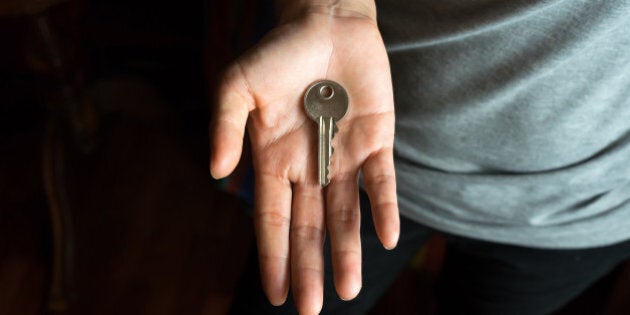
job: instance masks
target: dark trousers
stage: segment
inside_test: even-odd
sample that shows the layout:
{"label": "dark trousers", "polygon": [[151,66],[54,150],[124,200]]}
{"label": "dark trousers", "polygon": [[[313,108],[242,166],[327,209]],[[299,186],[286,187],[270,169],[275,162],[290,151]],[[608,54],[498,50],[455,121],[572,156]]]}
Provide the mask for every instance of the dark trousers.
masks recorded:
{"label": "dark trousers", "polygon": [[[500,244],[476,240],[450,235],[444,235],[447,241],[447,253],[438,282],[438,313],[443,314],[512,314],[549,314],[567,303],[630,256],[630,241],[603,247],[572,250],[558,250],[538,249]],[[397,248],[392,251],[385,251],[377,239],[371,219],[367,197],[362,193],[361,200],[362,221],[361,229],[363,257],[363,284],[361,292],[354,300],[347,302],[341,300],[334,290],[329,243],[325,242],[325,285],[323,314],[365,314],[370,310],[410,260],[435,231],[401,217],[401,233]],[[297,314],[290,293],[286,303],[278,308],[270,305],[264,295],[260,283],[257,254],[252,252],[247,267],[238,284],[232,308],[232,314]]]}

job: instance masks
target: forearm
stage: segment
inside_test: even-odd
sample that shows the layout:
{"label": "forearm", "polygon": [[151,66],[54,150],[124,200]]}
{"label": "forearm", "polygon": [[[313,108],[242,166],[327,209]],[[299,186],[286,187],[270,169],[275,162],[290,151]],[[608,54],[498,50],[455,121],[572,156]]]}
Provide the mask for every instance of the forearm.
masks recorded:
{"label": "forearm", "polygon": [[307,13],[317,13],[328,14],[334,16],[363,17],[376,21],[376,6],[374,0],[275,0],[276,9],[279,21],[282,23],[293,19]]}

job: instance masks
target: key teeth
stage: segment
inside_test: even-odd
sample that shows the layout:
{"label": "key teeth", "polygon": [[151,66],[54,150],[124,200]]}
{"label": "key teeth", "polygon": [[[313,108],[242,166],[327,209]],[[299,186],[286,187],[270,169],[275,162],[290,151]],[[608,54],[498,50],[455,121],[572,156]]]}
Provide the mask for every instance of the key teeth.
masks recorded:
{"label": "key teeth", "polygon": [[330,156],[328,165],[326,167],[326,173],[327,181],[330,182],[330,165],[333,153],[334,153],[334,148],[331,144],[330,151]]}
{"label": "key teeth", "polygon": [[330,158],[328,160],[328,165],[326,165],[326,178],[330,183],[330,161],[331,163],[333,153],[335,153],[335,149],[331,144],[330,149]]}
{"label": "key teeth", "polygon": [[323,184],[322,182],[323,187],[327,186],[330,182],[331,178],[330,177],[330,164],[332,156],[334,152],[334,148],[332,145],[332,139],[333,139],[335,135],[339,130],[333,119],[332,122],[332,128],[327,130],[330,132],[329,137],[329,148],[328,159],[328,163],[325,167],[325,179]]}

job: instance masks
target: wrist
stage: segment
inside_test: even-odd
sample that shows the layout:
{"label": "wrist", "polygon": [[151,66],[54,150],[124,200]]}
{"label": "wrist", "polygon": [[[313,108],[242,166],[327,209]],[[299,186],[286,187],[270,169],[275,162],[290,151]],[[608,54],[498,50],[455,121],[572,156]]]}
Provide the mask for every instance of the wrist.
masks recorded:
{"label": "wrist", "polygon": [[353,17],[370,19],[376,24],[376,6],[374,0],[275,0],[279,25],[308,14],[319,14],[328,15],[334,17]]}

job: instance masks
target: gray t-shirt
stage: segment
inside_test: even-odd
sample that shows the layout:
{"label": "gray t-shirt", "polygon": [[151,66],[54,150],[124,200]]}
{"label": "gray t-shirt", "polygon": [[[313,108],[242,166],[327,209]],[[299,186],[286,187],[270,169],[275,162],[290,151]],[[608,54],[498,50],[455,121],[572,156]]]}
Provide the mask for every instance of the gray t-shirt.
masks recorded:
{"label": "gray t-shirt", "polygon": [[540,248],[577,248],[607,245],[630,238],[630,0],[554,0],[540,1],[446,0],[384,0],[377,2],[380,28],[388,49],[391,62],[397,118],[395,152],[400,208],[403,215],[437,229],[473,238]]}

